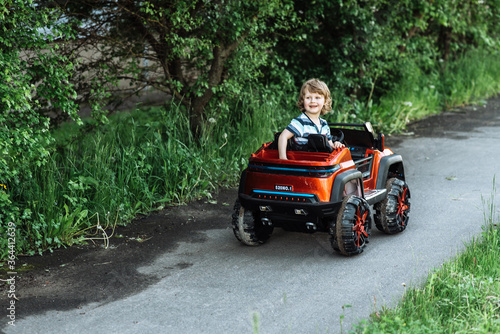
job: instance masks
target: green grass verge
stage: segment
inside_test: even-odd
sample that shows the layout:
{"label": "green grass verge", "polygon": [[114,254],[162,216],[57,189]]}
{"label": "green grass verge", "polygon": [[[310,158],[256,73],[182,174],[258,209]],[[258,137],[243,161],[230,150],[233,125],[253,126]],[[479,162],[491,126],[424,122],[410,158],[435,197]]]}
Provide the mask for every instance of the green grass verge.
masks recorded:
{"label": "green grass verge", "polygon": [[[272,140],[275,131],[281,131],[299,112],[295,104],[297,93],[277,87],[264,91],[248,90],[225,108],[211,112],[200,142],[191,137],[186,110],[181,106],[173,104],[161,107],[139,109],[114,115],[107,124],[101,125],[97,130],[81,136],[76,136],[80,131],[75,124],[67,124],[54,132],[56,144],[47,163],[41,166],[33,166],[31,175],[18,185],[7,190],[14,206],[21,212],[16,231],[17,254],[33,254],[103,235],[102,228],[116,224],[127,224],[135,215],[160,209],[167,205],[183,203],[203,196],[209,197],[221,187],[235,186],[250,154],[263,143]],[[478,103],[500,91],[500,68],[499,53],[476,51],[452,63],[436,65],[435,70],[424,73],[409,59],[402,59],[402,69],[406,75],[397,90],[387,94],[377,101],[340,103],[341,99],[335,99],[335,113],[324,116],[330,122],[343,121],[352,122],[371,121],[377,130],[387,134],[402,131],[409,121],[437,113],[446,108],[471,103]],[[7,255],[7,247],[3,247],[2,259]],[[6,239],[0,239],[0,245],[6,244]]]}
{"label": "green grass verge", "polygon": [[236,185],[249,155],[264,142],[272,140],[274,131],[280,127],[277,123],[281,118],[275,115],[277,101],[259,104],[243,99],[230,114],[238,119],[214,115],[207,124],[200,142],[193,139],[190,132],[187,114],[182,107],[175,105],[164,107],[145,108],[117,114],[111,117],[108,123],[99,127],[96,131],[81,136],[79,128],[74,124],[66,124],[54,133],[58,147],[53,151],[47,164],[33,167],[32,177],[11,192],[17,205],[24,208],[24,214],[18,238],[19,254],[30,254],[86,240],[90,237],[102,237],[102,230],[97,226],[110,227],[115,223],[126,224],[138,214],[161,209],[166,205],[180,204],[201,197],[209,197],[220,188]]}
{"label": "green grass verge", "polygon": [[449,63],[439,63],[431,70],[423,71],[417,65],[415,60],[409,59],[403,59],[400,66],[404,69],[401,81],[397,89],[386,94],[373,104],[369,101],[366,106],[361,106],[356,114],[358,118],[371,121],[375,128],[382,130],[385,134],[397,133],[404,129],[408,123],[440,112],[444,110],[451,110],[457,107],[474,104],[484,104],[488,98],[495,96],[500,92],[500,52],[491,53],[483,50],[474,50],[454,61]]}
{"label": "green grass verge", "polygon": [[475,237],[467,244],[465,249],[453,259],[447,262],[440,268],[431,272],[426,281],[421,287],[409,288],[405,293],[401,302],[393,309],[386,308],[373,314],[369,322],[365,321],[355,326],[353,333],[485,333],[500,333],[500,227],[498,218],[493,220],[495,210],[494,195],[487,205],[486,223],[480,236]]}

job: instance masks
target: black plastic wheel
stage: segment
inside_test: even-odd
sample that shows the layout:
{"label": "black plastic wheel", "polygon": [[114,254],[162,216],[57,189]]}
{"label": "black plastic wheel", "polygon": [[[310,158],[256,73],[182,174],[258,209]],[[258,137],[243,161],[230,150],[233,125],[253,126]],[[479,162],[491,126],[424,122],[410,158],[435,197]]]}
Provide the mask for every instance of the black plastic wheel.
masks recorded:
{"label": "black plastic wheel", "polygon": [[268,240],[273,231],[273,226],[264,225],[261,220],[257,219],[252,211],[246,210],[240,203],[238,199],[234,206],[234,212],[232,216],[232,226],[235,237],[241,242],[247,245],[256,246],[263,244]]}
{"label": "black plastic wheel", "polygon": [[371,225],[371,212],[369,204],[362,198],[352,195],[345,198],[339,211],[335,225],[335,234],[333,234],[333,228],[330,226],[331,242],[332,248],[336,251],[344,255],[349,256],[356,255],[362,253],[364,248],[369,241]]}
{"label": "black plastic wheel", "polygon": [[395,178],[391,178],[386,182],[387,195],[385,199],[374,206],[375,210],[375,222],[377,229],[387,234],[395,234],[404,231],[406,228],[408,223],[410,208],[410,192],[407,184],[402,180]]}
{"label": "black plastic wheel", "polygon": [[340,250],[338,246],[338,242],[336,228],[336,219],[331,219],[327,221],[328,231],[330,235],[330,242],[332,247],[334,251],[339,252],[340,252]]}

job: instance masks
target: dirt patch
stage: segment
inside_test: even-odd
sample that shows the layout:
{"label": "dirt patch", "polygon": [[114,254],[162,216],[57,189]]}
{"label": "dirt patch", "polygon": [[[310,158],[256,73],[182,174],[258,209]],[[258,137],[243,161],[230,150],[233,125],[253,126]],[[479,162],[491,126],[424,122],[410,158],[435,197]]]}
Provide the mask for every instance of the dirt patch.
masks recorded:
{"label": "dirt patch", "polygon": [[[160,278],[141,274],[135,269],[152,263],[158,255],[175,250],[179,241],[196,243],[204,242],[204,236],[199,231],[210,229],[228,228],[233,206],[237,193],[235,189],[224,189],[212,200],[199,200],[186,205],[169,207],[160,212],[155,212],[148,216],[139,217],[126,227],[118,227],[115,231],[115,236],[111,238],[109,247],[105,249],[102,243],[75,246],[30,257],[21,257],[15,262],[19,269],[15,284],[17,301],[18,318],[51,310],[65,310],[78,308],[88,303],[95,302],[106,303],[138,292],[156,282]],[[178,263],[171,270],[180,270],[190,267],[190,263]],[[2,294],[2,304],[7,307],[6,295]],[[5,279],[5,265],[0,274]],[[7,291],[7,287],[3,281],[2,291]],[[228,234],[233,232],[228,229]]]}
{"label": "dirt patch", "polygon": [[[179,242],[205,242],[201,230],[227,228],[227,233],[232,233],[230,226],[230,218],[237,193],[236,189],[221,190],[214,200],[200,200],[181,206],[171,207],[144,217],[138,217],[128,227],[118,227],[108,249],[104,249],[101,244],[91,244],[60,249],[42,256],[22,257],[16,260],[18,267],[27,269],[19,272],[16,282],[16,295],[19,300],[16,304],[18,318],[50,310],[65,310],[78,308],[91,302],[106,303],[138,292],[159,280],[159,278],[138,273],[137,268],[152,263],[158,255],[175,250]],[[469,132],[480,126],[500,126],[500,98],[490,99],[485,106],[470,106],[427,118],[409,125],[408,130],[409,136],[388,136],[386,142],[389,147],[393,147],[410,136],[453,137],[465,140],[464,132]],[[182,270],[192,265],[188,263],[178,263],[170,270]],[[1,304],[5,306],[7,302],[3,293]],[[5,278],[5,263],[0,273]],[[4,282],[1,290],[7,291]]]}

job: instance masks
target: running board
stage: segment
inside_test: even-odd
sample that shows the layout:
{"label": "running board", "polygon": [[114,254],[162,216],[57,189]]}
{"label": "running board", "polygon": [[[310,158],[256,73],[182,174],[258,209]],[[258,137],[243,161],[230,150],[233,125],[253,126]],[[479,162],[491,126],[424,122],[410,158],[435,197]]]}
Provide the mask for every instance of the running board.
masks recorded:
{"label": "running board", "polygon": [[376,189],[372,190],[369,190],[365,192],[365,200],[371,205],[372,205],[381,201],[385,199],[387,191],[386,189]]}

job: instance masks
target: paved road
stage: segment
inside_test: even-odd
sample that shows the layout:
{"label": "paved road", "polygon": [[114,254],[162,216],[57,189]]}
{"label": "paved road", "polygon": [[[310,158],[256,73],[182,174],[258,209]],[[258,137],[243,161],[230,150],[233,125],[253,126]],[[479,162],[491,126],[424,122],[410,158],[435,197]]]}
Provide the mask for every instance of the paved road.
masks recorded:
{"label": "paved road", "polygon": [[[237,242],[229,228],[202,231],[199,240],[181,240],[177,248],[158,256],[154,262],[137,269],[141,274],[156,277],[156,282],[136,294],[114,301],[87,304],[80,308],[63,311],[50,310],[16,321],[16,327],[3,327],[6,333],[252,333],[254,326],[262,333],[340,333],[342,324],[344,330],[384,305],[393,306],[401,297],[406,286],[418,284],[424,279],[432,268],[437,267],[457,252],[470,237],[479,233],[483,222],[483,199],[489,199],[493,189],[493,180],[500,166],[500,151],[497,146],[500,141],[500,100],[491,100],[486,108],[480,108],[456,115],[445,115],[416,124],[414,128],[425,135],[406,137],[400,140],[392,139],[394,150],[403,155],[408,182],[412,196],[412,209],[409,226],[404,233],[392,237],[373,230],[371,241],[362,256],[348,258],[333,254],[326,234],[304,235],[276,230],[269,243],[257,248],[243,246]],[[227,216],[218,218],[229,221]]]}

